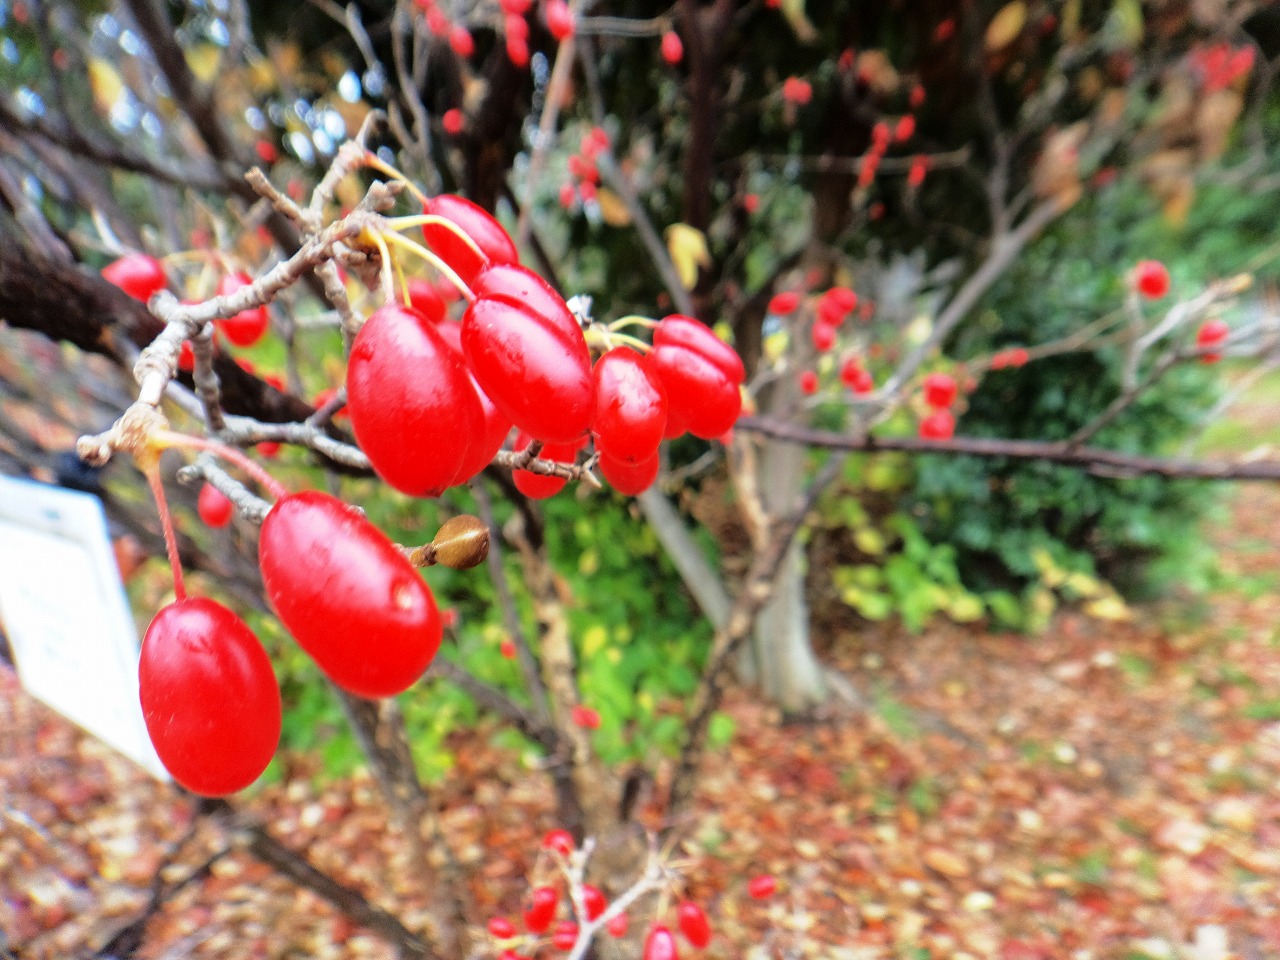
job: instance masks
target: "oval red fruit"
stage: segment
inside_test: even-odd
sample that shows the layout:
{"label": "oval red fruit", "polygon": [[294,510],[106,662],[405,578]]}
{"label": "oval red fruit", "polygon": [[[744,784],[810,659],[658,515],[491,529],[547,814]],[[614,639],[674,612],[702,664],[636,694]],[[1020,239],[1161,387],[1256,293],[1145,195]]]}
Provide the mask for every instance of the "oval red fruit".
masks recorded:
{"label": "oval red fruit", "polygon": [[1168,293],[1170,285],[1170,275],[1164,264],[1155,260],[1145,260],[1138,263],[1134,269],[1134,282],[1137,289],[1143,296],[1152,299],[1160,299]]}
{"label": "oval red fruit", "polygon": [[518,264],[495,264],[485,269],[475,277],[471,287],[476,296],[494,298],[520,304],[547,320],[571,340],[582,337],[581,327],[558,292],[538,274]]}
{"label": "oval red fruit", "polygon": [[671,437],[673,425],[686,429],[702,439],[713,439],[725,433],[736,421],[741,410],[741,397],[737,383],[709,358],[686,347],[673,344],[662,344],[654,348],[650,354],[651,369],[657,374],[667,394],[669,423],[666,435]]}
{"label": "oval red fruit", "polygon": [[548,30],[557,42],[573,35],[575,27],[573,16],[565,0],[546,0],[544,12]]}
{"label": "oval red fruit", "polygon": [[234,510],[233,504],[228,498],[209,483],[205,483],[202,487],[198,496],[197,505],[198,514],[204,523],[213,528],[225,527],[230,521]]}
{"label": "oval red fruit", "polygon": [[945,409],[935,410],[935,411],[920,421],[918,432],[919,438],[927,440],[948,440],[954,435],[955,419],[951,412]]}
{"label": "oval red fruit", "polygon": [[[546,499],[559,492],[568,483],[565,478],[518,469],[512,472],[512,480],[519,491],[531,499]],[[546,444],[538,454],[539,459],[571,464],[576,460],[577,451],[582,447],[577,443],[569,444]],[[518,434],[514,449],[518,452],[525,449],[531,441],[530,437],[523,432]]]}
{"label": "oval red fruit", "polygon": [[777,886],[776,878],[768,873],[751,878],[747,886],[748,894],[755,899],[767,899],[775,893]]}
{"label": "oval red fruit", "polygon": [[662,35],[660,46],[661,57],[670,65],[677,65],[683,59],[683,44],[678,34],[674,31],[667,31]]}
{"label": "oval red fruit", "polygon": [[604,913],[608,906],[606,898],[601,890],[591,884],[584,884],[582,888],[582,898],[585,917],[588,922],[596,920]]}
{"label": "oval red fruit", "polygon": [[802,370],[798,377],[798,381],[801,392],[808,396],[816,393],[819,387],[819,379],[817,373],[812,370]]}
{"label": "oval red fruit", "polygon": [[955,380],[952,376],[942,373],[932,373],[925,377],[923,385],[923,393],[926,404],[935,409],[947,409],[954,403],[957,393],[957,385]]}
{"label": "oval red fruit", "polygon": [[355,436],[381,478],[396,489],[411,496],[437,496],[457,481],[485,424],[482,406],[460,356],[446,343],[437,326],[415,310],[399,305],[387,305],[376,310],[361,328],[354,341],[347,371],[348,411]]}
{"label": "oval red fruit", "polygon": [[653,336],[654,346],[681,345],[697,352],[715,364],[735,385],[745,381],[745,368],[738,353],[704,324],[693,318],[678,314],[666,316],[656,327]]}
{"label": "oval red fruit", "polygon": [[1224,343],[1230,335],[1230,329],[1227,323],[1219,318],[1213,318],[1203,323],[1197,332],[1196,342],[1198,349],[1202,351],[1200,357],[1202,363],[1211,364],[1219,362],[1222,358],[1222,354],[1210,349]]}
{"label": "oval red fruit", "polygon": [[543,886],[533,889],[531,896],[530,905],[523,911],[523,917],[527,929],[534,933],[542,933],[546,931],[554,918],[558,904],[559,897],[555,889],[547,886]]}
{"label": "oval red fruit", "polygon": [[792,313],[799,305],[801,297],[797,292],[789,291],[775,294],[770,300],[767,306],[767,313],[774,315],[783,316]]}
{"label": "oval red fruit", "polygon": [[[270,323],[269,315],[266,305],[245,309],[231,317],[215,321],[216,325],[230,342],[238,346],[250,346],[258,342],[268,330]],[[216,291],[217,296],[227,296],[253,283],[248,274],[240,272],[223,275],[217,284]]]}
{"label": "oval red fruit", "polygon": [[141,253],[131,253],[119,258],[102,269],[102,277],[133,298],[145,303],[156,293],[166,288],[167,279],[163,265],[157,258]]}
{"label": "oval red fruit", "polygon": [[567,858],[573,851],[575,846],[574,838],[567,830],[557,829],[549,831],[544,837],[543,842],[544,849],[553,850]]}
{"label": "oval red fruit", "polygon": [[263,772],[274,754],[281,730],[281,700],[268,656],[246,624],[230,610],[207,598],[188,598],[162,608],[146,630],[139,663],[139,685],[142,710],[148,733],[163,764],[179,783],[198,794],[218,797],[247,787]]}
{"label": "oval red fruit", "polygon": [[678,924],[681,932],[691,945],[699,949],[705,948],[711,940],[712,932],[707,916],[699,905],[691,901],[683,901],[679,904],[677,912]]}
{"label": "oval red fruit", "polygon": [[318,490],[284,496],[269,512],[260,532],[259,555],[266,593],[282,621],[303,648],[338,686],[368,698],[392,696],[406,689],[422,675],[438,649],[443,629],[431,591],[402,553],[356,509]]}
{"label": "oval red fruit", "polygon": [[626,496],[635,496],[652,486],[657,477],[660,467],[660,453],[656,451],[646,460],[636,463],[617,460],[602,453],[598,461],[600,472],[615,490]]}
{"label": "oval red fruit", "polygon": [[565,920],[557,924],[551,936],[552,946],[559,950],[567,951],[572,949],[577,940],[579,929],[577,922]]}
{"label": "oval red fruit", "polygon": [[497,939],[504,940],[513,938],[516,934],[516,928],[508,918],[499,916],[491,918],[488,922],[488,929],[491,935]]}
{"label": "oval red fruit", "polygon": [[484,256],[479,256],[466,242],[447,226],[432,223],[423,227],[424,238],[429,248],[444,260],[469,284],[476,274],[489,263],[514,263],[518,261],[518,253],[508,234],[498,221],[481,207],[457,195],[442,194],[427,200],[424,206],[425,213],[447,219],[456,225],[473,240]]}
{"label": "oval red fruit", "polygon": [[467,366],[495,406],[518,427],[543,442],[571,443],[587,434],[595,409],[595,390],[588,349],[580,329],[567,330],[562,321],[506,297],[480,297],[469,305],[462,322],[462,344]]}
{"label": "oval red fruit", "polygon": [[626,912],[622,912],[610,919],[606,924],[606,929],[612,937],[619,938],[625,935],[629,927],[629,916]]}
{"label": "oval red fruit", "polygon": [[662,441],[667,419],[667,398],[659,379],[648,371],[645,357],[629,347],[623,346],[609,351],[599,358],[594,367],[596,407],[593,423],[597,449],[604,455],[633,465],[651,459]]}
{"label": "oval red fruit", "polygon": [[665,925],[654,925],[647,936],[642,953],[642,960],[678,960],[678,952],[674,935]]}

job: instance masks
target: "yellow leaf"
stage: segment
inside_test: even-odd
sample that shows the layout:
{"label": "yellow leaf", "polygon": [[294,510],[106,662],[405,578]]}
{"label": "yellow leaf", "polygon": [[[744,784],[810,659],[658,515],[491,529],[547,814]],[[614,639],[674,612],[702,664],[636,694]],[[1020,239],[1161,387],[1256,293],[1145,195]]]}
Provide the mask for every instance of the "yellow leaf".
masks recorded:
{"label": "yellow leaf", "polygon": [[106,114],[110,113],[125,90],[125,84],[119,73],[111,63],[99,58],[90,58],[88,65],[88,76],[92,95],[99,112]]}
{"label": "yellow leaf", "polygon": [[695,228],[683,223],[677,223],[668,227],[665,233],[668,250],[684,287],[690,290],[696,285],[699,267],[708,268],[712,265],[706,239],[703,233]]}
{"label": "yellow leaf", "polygon": [[212,43],[197,43],[186,49],[185,54],[188,66],[195,77],[202,83],[211,83],[218,75],[221,58],[221,49]]}
{"label": "yellow leaf", "polygon": [[1080,571],[1069,573],[1063,585],[1065,589],[1080,597],[1093,597],[1103,591],[1103,585],[1096,579]]}
{"label": "yellow leaf", "polygon": [[1014,0],[1001,8],[989,24],[985,36],[985,47],[988,52],[994,52],[1002,49],[1014,41],[1022,31],[1027,21],[1027,8],[1024,0]]}
{"label": "yellow leaf", "polygon": [[976,597],[971,594],[962,594],[952,599],[948,609],[948,614],[952,620],[962,623],[974,622],[982,617],[984,610],[982,602]]}
{"label": "yellow leaf", "polygon": [[883,553],[885,549],[884,538],[879,532],[871,528],[863,528],[856,531],[854,535],[854,544],[861,552],[870,556],[877,556]]}
{"label": "yellow leaf", "polygon": [[607,188],[599,188],[596,194],[596,200],[599,207],[602,219],[611,226],[620,227],[630,226],[632,220],[631,214],[624,201],[615,193]]}
{"label": "yellow leaf", "polygon": [[1101,598],[1091,601],[1084,606],[1084,610],[1089,616],[1108,621],[1123,621],[1131,618],[1131,613],[1122,599],[1113,593]]}

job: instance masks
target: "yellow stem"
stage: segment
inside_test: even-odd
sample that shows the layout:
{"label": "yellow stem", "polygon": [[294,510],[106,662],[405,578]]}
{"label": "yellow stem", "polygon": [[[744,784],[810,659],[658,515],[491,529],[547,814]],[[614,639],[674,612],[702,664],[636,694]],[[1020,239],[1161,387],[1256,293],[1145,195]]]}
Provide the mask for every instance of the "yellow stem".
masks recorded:
{"label": "yellow stem", "polygon": [[421,245],[396,233],[386,233],[384,239],[395,245],[404,248],[425,260],[445,275],[470,303],[477,297],[470,288],[462,279],[444,260]]}
{"label": "yellow stem", "polygon": [[418,226],[425,226],[430,225],[443,227],[451,232],[466,244],[479,258],[488,263],[490,258],[479,246],[473,238],[455,222],[439,215],[431,214],[420,214],[388,219],[388,224],[397,230],[408,229]]}
{"label": "yellow stem", "polygon": [[387,175],[404,184],[421,204],[425,205],[428,199],[421,189],[396,168],[384,162],[371,151],[366,151],[365,160],[366,165]]}

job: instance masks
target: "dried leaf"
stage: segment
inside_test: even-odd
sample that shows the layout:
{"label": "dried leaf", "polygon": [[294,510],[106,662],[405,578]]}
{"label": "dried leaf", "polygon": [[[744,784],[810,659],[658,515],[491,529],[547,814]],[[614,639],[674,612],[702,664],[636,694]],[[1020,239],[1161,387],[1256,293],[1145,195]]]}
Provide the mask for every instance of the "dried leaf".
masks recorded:
{"label": "dried leaf", "polygon": [[611,226],[624,227],[631,225],[632,217],[626,204],[618,195],[608,188],[599,188],[596,194],[596,200],[599,207],[602,219]]}
{"label": "dried leaf", "polygon": [[677,223],[668,227],[665,233],[668,250],[683,285],[690,290],[696,285],[699,267],[708,268],[712,265],[705,235],[695,228],[683,223]]}

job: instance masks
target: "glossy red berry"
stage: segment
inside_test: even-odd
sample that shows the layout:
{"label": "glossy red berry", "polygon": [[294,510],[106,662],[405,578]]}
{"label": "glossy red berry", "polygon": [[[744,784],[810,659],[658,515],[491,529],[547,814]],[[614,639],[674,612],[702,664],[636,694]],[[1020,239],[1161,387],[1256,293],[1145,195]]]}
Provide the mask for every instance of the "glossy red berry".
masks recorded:
{"label": "glossy red berry", "polygon": [[629,916],[626,912],[622,912],[611,918],[606,924],[606,929],[612,937],[619,938],[626,935],[629,926]]}
{"label": "glossy red berry", "polygon": [[802,296],[793,290],[774,294],[766,307],[769,314],[781,316],[790,315],[799,305]]}
{"label": "glossy red berry", "polygon": [[517,932],[515,927],[510,920],[505,917],[500,916],[489,919],[487,926],[490,934],[497,939],[504,940],[513,938]]}
{"label": "glossy red berry", "polygon": [[592,885],[584,884],[582,888],[582,898],[585,917],[588,922],[595,920],[604,913],[608,905],[606,897],[600,889]]}
{"label": "glossy red berry", "polygon": [[642,960],[678,960],[678,952],[674,934],[665,925],[655,924],[651,929],[646,939],[643,949]]}
{"label": "glossy red berry", "polygon": [[682,901],[679,905],[677,910],[678,924],[680,931],[692,946],[698,949],[703,949],[710,943],[712,932],[707,915],[699,905],[691,901]]}
{"label": "glossy red berry", "polygon": [[553,947],[559,950],[567,951],[572,949],[577,940],[579,929],[577,922],[565,920],[557,924],[552,934],[551,940]]}
{"label": "glossy red berry", "polygon": [[1219,318],[1213,318],[1202,324],[1197,333],[1196,343],[1198,349],[1202,351],[1200,358],[1202,363],[1211,364],[1219,362],[1222,358],[1222,353],[1210,349],[1218,346],[1226,341],[1230,334],[1230,329],[1227,323]]}
{"label": "glossy red berry", "polygon": [[674,31],[668,31],[661,37],[660,50],[662,58],[670,65],[677,65],[683,58],[683,44],[678,34]]}
{"label": "glossy red berry", "polygon": [[821,352],[826,352],[834,346],[837,336],[835,327],[831,324],[820,321],[815,323],[811,329],[811,335],[815,348]]}
{"label": "glossy red berry", "polygon": [[225,527],[231,520],[234,510],[232,502],[223,494],[210,484],[205,483],[202,487],[198,496],[197,509],[199,516],[206,525],[215,528]]}
{"label": "glossy red berry", "polygon": [[464,115],[460,109],[456,108],[449,108],[441,117],[441,124],[444,131],[451,136],[455,136],[462,132],[465,120]]}
{"label": "glossy red berry", "polygon": [[478,256],[465,241],[449,228],[438,224],[429,224],[423,227],[424,238],[429,248],[444,260],[469,284],[476,274],[488,263],[514,263],[518,261],[517,251],[509,236],[499,222],[481,207],[461,197],[450,194],[441,194],[426,201],[423,212],[452,221],[474,241],[484,256]]}
{"label": "glossy red berry", "polygon": [[899,119],[895,127],[894,135],[897,142],[903,142],[909,140],[915,134],[916,122],[914,116],[907,114]]}
{"label": "glossy red berry", "polygon": [[508,30],[505,40],[506,52],[511,63],[518,68],[527,67],[530,61],[530,51],[526,37],[510,32],[510,23],[513,18],[520,23],[524,23],[523,19],[507,17]]}
{"label": "glossy red berry", "polygon": [[601,722],[601,718],[599,712],[593,708],[582,705],[575,705],[571,711],[571,719],[574,724],[585,729],[599,729]]}
{"label": "glossy red berry", "polygon": [[926,404],[935,409],[945,409],[950,407],[955,401],[957,394],[957,385],[955,380],[952,376],[942,373],[932,373],[925,377],[923,385],[923,393]]}
{"label": "glossy red berry", "polygon": [[474,40],[469,30],[465,26],[457,25],[450,30],[449,38],[450,46],[456,55],[464,59],[468,59],[474,54],[475,48]]}
{"label": "glossy red berry", "polygon": [[375,311],[362,326],[353,343],[347,374],[348,410],[355,436],[381,478],[397,490],[412,496],[436,496],[464,478],[460,476],[485,425],[481,403],[461,358],[442,337],[439,326],[411,308],[388,304]]}
{"label": "glossy red berry", "polygon": [[[512,471],[512,479],[518,490],[530,499],[547,499],[563,489],[567,482],[565,478],[535,473],[531,471],[518,469]],[[541,459],[570,464],[574,462],[581,445],[577,443],[569,444],[546,444],[537,456]],[[517,437],[514,449],[518,452],[527,448],[532,439],[522,431]]]}
{"label": "glossy red berry", "polygon": [[655,347],[678,345],[695,351],[714,363],[734,384],[741,384],[745,379],[745,368],[737,352],[706,325],[693,318],[678,314],[671,314],[660,321],[654,330],[653,343]]}
{"label": "glossy red berry", "polygon": [[469,305],[462,322],[462,346],[468,368],[496,407],[518,427],[543,442],[571,443],[586,435],[595,411],[595,389],[588,349],[580,329],[552,313],[544,313],[528,302],[504,296],[481,296]]}
{"label": "glossy red berry", "polygon": [[817,314],[820,321],[835,326],[840,325],[848,315],[856,308],[858,300],[856,293],[849,288],[837,286],[831,288],[822,294],[818,301]]}
{"label": "glossy red berry", "polygon": [[769,874],[763,874],[752,878],[748,883],[747,888],[748,894],[755,899],[767,899],[775,893],[777,886],[776,878]]}
{"label": "glossy red berry", "polygon": [[[270,324],[268,309],[264,305],[243,310],[231,317],[216,321],[217,326],[230,342],[238,346],[250,346],[258,342],[266,333]],[[216,291],[217,296],[226,296],[252,284],[252,280],[247,273],[240,272],[223,275],[217,284]]]}
{"label": "glossy red berry", "polygon": [[573,837],[567,830],[556,829],[550,831],[543,837],[543,848],[555,851],[566,858],[573,852],[575,845]]}
{"label": "glossy red berry", "polygon": [[921,439],[930,440],[948,440],[954,435],[955,419],[952,413],[945,409],[938,409],[921,420],[918,429],[918,434]]}
{"label": "glossy red berry", "polygon": [[785,101],[800,106],[807,104],[812,99],[812,86],[808,81],[798,77],[788,77],[783,84],[782,93]]}
{"label": "glossy red berry", "polygon": [[546,0],[544,12],[548,30],[556,41],[563,40],[573,35],[575,27],[573,16],[565,0]]}
{"label": "glossy red berry", "polygon": [[157,258],[142,253],[131,253],[120,258],[103,268],[102,277],[133,298],[145,303],[156,293],[167,287],[167,279],[163,265]]}
{"label": "glossy red berry", "polygon": [[667,420],[667,401],[665,391],[656,375],[650,373],[646,357],[625,345],[609,351],[599,358],[593,370],[596,395],[596,408],[593,424],[597,450],[611,458],[633,464],[649,460],[662,442]]}
{"label": "glossy red berry", "polygon": [[1158,299],[1163,297],[1168,293],[1170,286],[1170,275],[1163,263],[1155,260],[1145,260],[1138,263],[1134,269],[1133,280],[1136,288],[1140,294],[1149,299]]}
{"label": "glossy red berry", "polygon": [[524,921],[528,930],[534,933],[543,933],[548,929],[555,915],[559,899],[558,894],[554,888],[547,886],[543,886],[534,889],[531,895],[530,904],[523,912]]}
{"label": "glossy red berry", "polygon": [[437,651],[443,630],[432,592],[403,554],[357,510],[326,494],[308,490],[281,498],[269,512],[260,532],[259,557],[266,593],[284,625],[324,672],[344,690],[369,698],[392,696],[408,688],[422,675]]}
{"label": "glossy red berry", "polygon": [[637,463],[624,462],[602,454],[597,463],[601,473],[614,489],[625,496],[635,496],[652,486],[659,473],[661,457],[659,452],[655,451],[648,459]]}
{"label": "glossy red berry", "polygon": [[174,602],[160,610],[146,631],[139,660],[139,685],[142,710],[148,733],[163,764],[178,782],[194,792],[208,796],[228,795],[249,785],[265,770],[276,749],[281,729],[281,700],[268,656],[246,624],[230,610],[207,598],[190,598]]}
{"label": "glossy red berry", "polygon": [[798,381],[801,392],[807,395],[812,395],[816,393],[819,387],[819,379],[817,373],[812,370],[804,370],[799,373]]}

